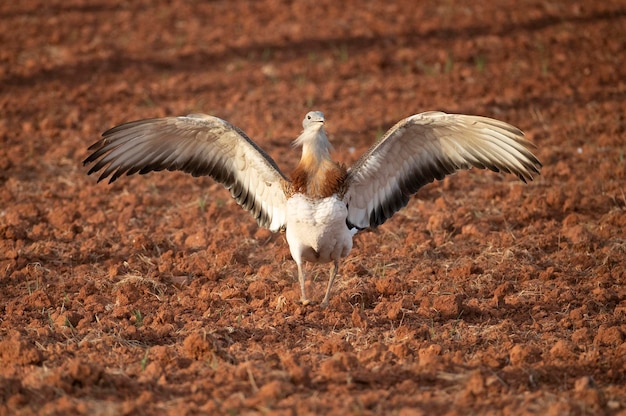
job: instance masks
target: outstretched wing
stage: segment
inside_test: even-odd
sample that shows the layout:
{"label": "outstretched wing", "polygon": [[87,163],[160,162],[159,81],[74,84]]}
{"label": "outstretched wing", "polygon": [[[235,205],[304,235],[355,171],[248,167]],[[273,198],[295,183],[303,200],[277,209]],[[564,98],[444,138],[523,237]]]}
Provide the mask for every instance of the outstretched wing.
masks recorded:
{"label": "outstretched wing", "polygon": [[122,175],[140,174],[167,169],[183,171],[195,176],[208,175],[226,187],[239,205],[251,212],[260,226],[276,231],[286,226],[286,197],[284,191],[290,183],[272,159],[238,128],[219,118],[200,114],[193,114],[186,116],[139,120],[120,125],[103,133],[102,139],[89,147],[92,154],[83,161],[84,165],[95,162],[87,174],[103,170],[97,182],[110,176],[109,184]]}
{"label": "outstretched wing", "polygon": [[361,229],[380,225],[408,203],[410,196],[420,188],[436,179],[440,180],[456,171],[473,167],[516,174],[523,182],[532,180],[534,174],[538,174],[542,164],[527,148],[533,147],[520,130],[504,122],[484,117],[433,112],[426,112],[408,117],[395,125],[364,154],[348,172],[344,200],[348,206],[348,223]]}

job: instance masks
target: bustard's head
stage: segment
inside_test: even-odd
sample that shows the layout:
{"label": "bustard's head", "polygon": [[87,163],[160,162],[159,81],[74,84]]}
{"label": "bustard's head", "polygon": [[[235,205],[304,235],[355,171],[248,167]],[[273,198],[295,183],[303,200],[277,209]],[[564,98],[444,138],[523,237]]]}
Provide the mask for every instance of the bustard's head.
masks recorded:
{"label": "bustard's head", "polygon": [[323,112],[318,111],[311,111],[306,114],[303,120],[302,125],[305,130],[309,127],[319,126],[323,126],[325,121]]}
{"label": "bustard's head", "polygon": [[329,141],[324,128],[325,119],[323,113],[319,111],[311,111],[306,114],[302,123],[304,129],[300,136],[293,142],[293,146],[301,146],[305,147],[305,153],[311,150],[317,159],[324,157],[329,158],[328,154],[332,147]]}

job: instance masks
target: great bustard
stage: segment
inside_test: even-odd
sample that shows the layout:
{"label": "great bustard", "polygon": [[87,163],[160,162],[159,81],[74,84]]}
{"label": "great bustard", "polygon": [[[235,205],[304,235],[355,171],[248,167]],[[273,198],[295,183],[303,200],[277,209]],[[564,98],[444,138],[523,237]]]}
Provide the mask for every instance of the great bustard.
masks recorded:
{"label": "great bustard", "polygon": [[426,184],[462,169],[474,167],[516,174],[524,183],[540,172],[541,162],[527,149],[533,145],[524,138],[520,130],[504,122],[484,117],[436,112],[425,112],[405,118],[390,129],[349,169],[335,162],[330,157],[331,146],[324,127],[324,114],[318,111],[308,112],[302,122],[303,131],[293,144],[303,147],[300,162],[290,177],[284,175],[273,160],[239,128],[219,118],[200,114],[133,121],[110,129],[89,150],[93,152],[84,160],[84,164],[95,162],[88,174],[104,169],[98,181],[110,176],[109,184],[120,176],[167,169],[184,171],[194,176],[207,175],[226,187],[237,203],[252,214],[260,226],[275,231],[285,230],[291,254],[297,265],[302,304],[312,303],[306,295],[303,261],[318,263],[332,262],[330,277],[322,304],[327,306],[340,259],[351,252],[353,235],[359,230],[377,227],[406,205],[411,195]]}

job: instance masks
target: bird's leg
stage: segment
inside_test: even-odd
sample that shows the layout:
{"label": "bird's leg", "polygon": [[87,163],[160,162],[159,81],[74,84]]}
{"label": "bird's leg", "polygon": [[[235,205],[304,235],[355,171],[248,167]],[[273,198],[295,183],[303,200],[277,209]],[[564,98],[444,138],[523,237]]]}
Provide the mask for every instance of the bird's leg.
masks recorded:
{"label": "bird's leg", "polygon": [[300,301],[304,306],[311,304],[311,302],[306,295],[305,288],[305,278],[302,264],[299,262],[297,262],[298,274],[298,278],[301,290],[301,297]]}
{"label": "bird's leg", "polygon": [[335,260],[332,266],[331,267],[330,276],[326,292],[323,300],[320,305],[320,306],[324,307],[328,306],[328,304],[330,296],[331,289],[337,274],[339,263],[339,259]]}

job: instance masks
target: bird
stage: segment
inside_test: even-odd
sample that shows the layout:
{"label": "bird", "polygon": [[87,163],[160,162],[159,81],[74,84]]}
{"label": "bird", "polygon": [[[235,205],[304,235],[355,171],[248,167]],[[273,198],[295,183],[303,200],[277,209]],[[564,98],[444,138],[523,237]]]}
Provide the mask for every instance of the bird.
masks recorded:
{"label": "bird", "polygon": [[119,125],[104,132],[99,140],[88,148],[89,154],[82,165],[92,164],[87,175],[101,171],[97,183],[109,177],[110,184],[123,175],[144,174],[153,171],[182,171],[195,176],[209,176],[229,190],[235,201],[255,218],[259,226],[275,232],[284,231],[291,255],[296,264],[301,295],[300,302],[304,305],[315,304],[306,294],[304,263],[332,263],[325,295],[319,306],[328,306],[341,259],[349,254],[353,246],[353,237],[357,232],[378,227],[408,204],[411,197],[423,186],[460,170],[468,170],[472,167],[513,174],[526,184],[539,174],[542,164],[532,152],[536,146],[526,138],[521,130],[507,123],[488,117],[431,111],[414,114],[399,121],[383,135],[349,168],[331,158],[332,146],[327,135],[325,115],[319,111],[309,111],[302,121],[302,131],[292,144],[302,149],[299,163],[289,176],[285,175],[271,157],[239,128],[227,121],[211,115],[195,114],[138,120]]}

